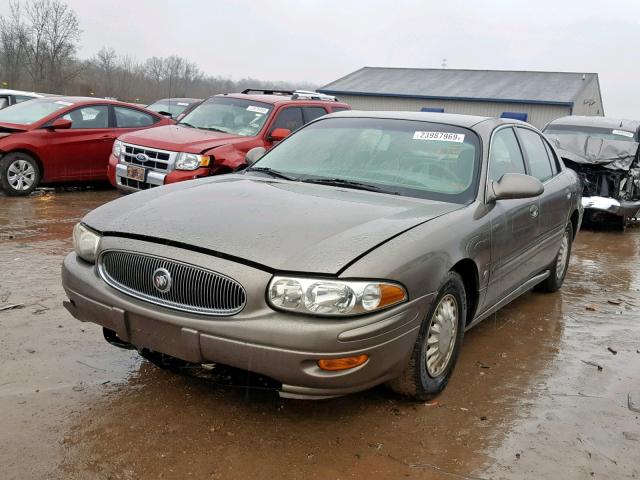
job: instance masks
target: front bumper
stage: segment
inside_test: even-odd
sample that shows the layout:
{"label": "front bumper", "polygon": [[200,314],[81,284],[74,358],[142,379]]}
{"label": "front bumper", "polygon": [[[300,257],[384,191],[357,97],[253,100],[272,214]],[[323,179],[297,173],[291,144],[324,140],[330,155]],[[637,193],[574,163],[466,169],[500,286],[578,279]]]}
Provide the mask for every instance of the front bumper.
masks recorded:
{"label": "front bumper", "polygon": [[[219,363],[265,375],[282,384],[281,396],[299,398],[327,398],[364,390],[398,376],[406,365],[424,315],[431,304],[432,294],[376,314],[339,320],[276,312],[267,306],[264,299],[264,291],[271,275],[256,269],[225,260],[175,248],[126,239],[128,249],[153,253],[202,266],[229,276],[242,283],[247,291],[248,299],[245,309],[233,317],[208,317],[183,313],[138,300],[108,286],[99,276],[95,267],[77,258],[74,252],[66,257],[62,270],[63,285],[70,301],[64,304],[74,317],[82,321],[91,321],[116,332],[120,338],[140,348],[146,348],[196,363]],[[316,365],[319,359],[355,356],[367,353],[370,358],[366,363],[353,369],[334,372],[323,371]],[[104,237],[103,248],[113,248],[113,244],[123,240]]]}
{"label": "front bumper", "polygon": [[619,201],[613,198],[596,196],[590,197],[582,197],[582,204],[585,209],[590,209],[604,211],[615,215],[627,217],[635,217],[640,208],[640,201]]}
{"label": "front bumper", "polygon": [[190,171],[178,170],[163,172],[147,169],[144,182],[128,178],[127,171],[127,164],[121,163],[112,153],[109,161],[108,176],[111,184],[115,187],[124,191],[133,192],[146,189],[173,183],[205,177],[209,175],[210,168],[200,168]]}

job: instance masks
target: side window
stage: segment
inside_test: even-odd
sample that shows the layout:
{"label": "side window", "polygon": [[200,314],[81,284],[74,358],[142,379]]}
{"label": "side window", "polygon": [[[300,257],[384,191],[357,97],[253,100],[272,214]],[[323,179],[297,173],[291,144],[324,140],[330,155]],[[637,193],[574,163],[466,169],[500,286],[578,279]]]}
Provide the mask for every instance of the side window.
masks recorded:
{"label": "side window", "polygon": [[336,107],[332,107],[332,112],[348,111],[349,109],[345,107],[341,107],[337,106]]}
{"label": "side window", "polygon": [[116,126],[119,128],[132,128],[149,126],[155,123],[156,121],[154,117],[146,113],[137,110],[124,107],[114,107],[116,122]]}
{"label": "side window", "polygon": [[9,98],[4,96],[0,96],[0,110],[9,106]]}
{"label": "side window", "polygon": [[99,129],[108,128],[109,120],[109,107],[105,105],[98,106],[83,107],[75,109],[63,116],[62,118],[72,121],[71,129]]}
{"label": "side window", "polygon": [[497,181],[506,173],[519,173],[524,174],[525,170],[523,157],[513,129],[509,128],[504,128],[495,133],[493,137],[490,149],[488,180]]}
{"label": "side window", "polygon": [[15,95],[14,97],[16,105],[18,103],[19,103],[30,100],[31,100],[35,97],[26,96],[22,95]]}
{"label": "side window", "polygon": [[302,109],[298,107],[293,107],[289,108],[286,108],[279,113],[274,123],[271,127],[271,132],[277,128],[284,128],[293,131],[302,126],[304,122],[303,119]]}
{"label": "side window", "polygon": [[539,134],[531,130],[522,128],[518,128],[518,133],[522,141],[523,147],[526,153],[527,159],[531,170],[530,174],[541,181],[545,181],[553,176],[550,160],[542,138]]}
{"label": "side window", "polygon": [[327,114],[327,112],[324,108],[320,107],[303,107],[304,123],[308,123],[313,120]]}
{"label": "side window", "polygon": [[560,170],[558,159],[553,150],[547,141],[543,141],[546,150],[551,163],[552,169],[554,175],[558,173]]}

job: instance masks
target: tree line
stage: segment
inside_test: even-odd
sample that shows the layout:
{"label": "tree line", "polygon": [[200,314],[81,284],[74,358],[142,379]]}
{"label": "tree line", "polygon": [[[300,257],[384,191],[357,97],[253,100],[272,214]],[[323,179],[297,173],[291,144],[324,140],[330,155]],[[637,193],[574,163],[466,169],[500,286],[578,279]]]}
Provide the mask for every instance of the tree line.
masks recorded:
{"label": "tree line", "polygon": [[77,14],[65,3],[60,0],[31,0],[21,4],[14,0],[9,3],[8,11],[0,16],[0,87],[57,94],[108,97],[136,103],[149,103],[159,98],[170,97],[186,97],[203,98],[218,93],[236,92],[247,88],[314,89],[315,85],[284,82],[271,82],[248,78],[237,80],[205,74],[196,63],[180,56],[152,57],[141,62],[126,54],[119,54],[112,48],[105,46],[90,59],[78,59],[77,52],[82,32]]}

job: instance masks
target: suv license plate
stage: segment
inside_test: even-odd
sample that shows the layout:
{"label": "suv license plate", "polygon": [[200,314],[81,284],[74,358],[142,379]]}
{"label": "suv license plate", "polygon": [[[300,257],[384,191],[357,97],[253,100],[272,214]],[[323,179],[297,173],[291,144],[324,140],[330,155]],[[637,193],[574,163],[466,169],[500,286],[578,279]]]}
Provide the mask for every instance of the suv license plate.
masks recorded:
{"label": "suv license plate", "polygon": [[134,180],[143,181],[145,180],[145,169],[141,167],[131,166],[127,166],[127,177]]}

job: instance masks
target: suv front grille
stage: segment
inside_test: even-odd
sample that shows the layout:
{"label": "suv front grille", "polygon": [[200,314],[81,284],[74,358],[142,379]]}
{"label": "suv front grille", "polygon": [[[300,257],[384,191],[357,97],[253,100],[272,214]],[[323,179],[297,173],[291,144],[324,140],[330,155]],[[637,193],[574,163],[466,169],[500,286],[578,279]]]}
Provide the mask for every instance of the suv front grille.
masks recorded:
{"label": "suv front grille", "polygon": [[[123,144],[124,149],[122,157],[123,162],[135,165],[162,171],[168,170],[171,155],[169,152],[146,148],[137,147],[136,145]],[[140,161],[135,157],[139,154],[143,154],[147,156],[148,160],[144,161]]]}
{"label": "suv front grille", "polygon": [[[236,314],[242,310],[246,302],[246,293],[243,287],[236,281],[219,273],[181,262],[139,253],[116,250],[108,250],[101,255],[99,261],[99,273],[106,283],[128,295],[166,307],[186,312],[206,315],[227,316]],[[161,269],[167,270],[171,277],[170,288],[164,293],[154,286],[154,275]]]}

